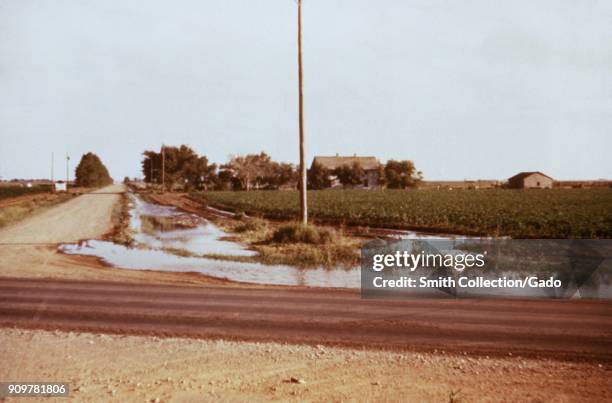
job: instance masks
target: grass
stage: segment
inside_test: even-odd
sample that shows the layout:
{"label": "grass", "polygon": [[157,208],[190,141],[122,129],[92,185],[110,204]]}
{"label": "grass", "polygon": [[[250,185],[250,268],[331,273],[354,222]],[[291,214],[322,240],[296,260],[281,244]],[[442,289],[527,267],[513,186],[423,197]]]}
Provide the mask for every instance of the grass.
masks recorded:
{"label": "grass", "polygon": [[37,185],[29,188],[24,186],[16,185],[9,185],[7,186],[0,186],[0,200],[10,198],[26,195],[38,194],[39,193],[51,192],[51,185]]}
{"label": "grass", "polygon": [[36,212],[60,203],[72,198],[71,194],[62,193],[60,194],[55,194],[29,200],[16,201],[16,202],[1,208],[0,209],[0,228],[14,223],[26,218]]}
{"label": "grass", "polygon": [[330,267],[334,266],[351,267],[359,264],[361,240],[347,236],[330,228],[310,225],[305,227],[298,223],[287,223],[277,226],[264,219],[252,217],[238,220],[222,219],[215,223],[234,235],[227,240],[248,244],[249,248],[257,252],[258,256],[237,258],[220,255],[208,255],[204,257],[226,260],[234,260],[267,264],[274,264],[291,265],[303,267]]}
{"label": "grass", "polygon": [[233,227],[233,231],[238,233],[259,232],[259,233],[263,232],[267,232],[268,228],[268,224],[267,221],[260,218],[237,218],[241,221],[237,225]]}
{"label": "grass", "polygon": [[112,214],[113,230],[109,237],[112,242],[123,245],[131,245],[133,242],[133,235],[129,225],[130,221],[129,206],[129,200],[125,193],[122,193],[119,203],[116,203],[113,209]]}
{"label": "grass", "polygon": [[272,241],[281,244],[301,243],[308,244],[333,244],[336,238],[335,230],[324,228],[319,228],[313,225],[304,225],[300,223],[288,223],[276,229],[272,235]]}
{"label": "grass", "polygon": [[[309,214],[315,221],[395,228],[401,228],[446,233],[498,236],[510,236],[516,238],[612,238],[612,189],[564,189],[530,190],[489,189],[475,190],[325,190],[308,192]],[[203,200],[211,205],[237,211],[243,211],[250,215],[257,214],[270,218],[297,219],[299,212],[298,196],[296,191],[257,191],[241,192],[223,191],[192,193],[193,198]]]}

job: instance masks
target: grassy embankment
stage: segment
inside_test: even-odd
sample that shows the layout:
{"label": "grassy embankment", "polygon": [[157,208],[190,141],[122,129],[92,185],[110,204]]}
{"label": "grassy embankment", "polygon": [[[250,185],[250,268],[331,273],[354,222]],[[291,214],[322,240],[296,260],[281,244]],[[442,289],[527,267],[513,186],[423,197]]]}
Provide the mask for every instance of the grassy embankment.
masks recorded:
{"label": "grassy embankment", "polygon": [[[572,189],[526,190],[485,189],[481,190],[381,190],[370,191],[358,190],[328,190],[308,192],[309,212],[314,221],[355,225],[410,229],[443,233],[497,236],[510,236],[516,238],[612,238],[612,189]],[[224,191],[216,192],[192,193],[192,197],[214,206],[271,218],[294,219],[298,216],[299,207],[297,193],[293,191],[259,191],[241,192]]]}
{"label": "grassy embankment", "polygon": [[20,186],[4,186],[0,187],[0,227],[11,224],[23,219],[37,211],[50,207],[70,199],[73,195],[66,193],[50,193],[50,185],[40,185],[29,188]]}
{"label": "grassy embankment", "polygon": [[[362,240],[348,236],[333,228],[310,225],[306,226],[295,222],[284,223],[279,225],[258,217],[239,217],[238,220],[225,221],[219,224],[227,231],[234,235],[230,239],[248,244],[250,248],[258,253],[257,257],[242,259],[267,264],[281,264],[307,267],[312,266],[320,266],[329,267],[333,266],[352,267],[358,264],[360,259],[360,248]],[[223,259],[223,256],[208,256]]]}
{"label": "grassy embankment", "polygon": [[127,245],[132,244],[133,240],[132,232],[130,228],[129,200],[125,193],[121,193],[119,203],[116,203],[113,208],[112,215],[113,231],[106,238],[118,244]]}

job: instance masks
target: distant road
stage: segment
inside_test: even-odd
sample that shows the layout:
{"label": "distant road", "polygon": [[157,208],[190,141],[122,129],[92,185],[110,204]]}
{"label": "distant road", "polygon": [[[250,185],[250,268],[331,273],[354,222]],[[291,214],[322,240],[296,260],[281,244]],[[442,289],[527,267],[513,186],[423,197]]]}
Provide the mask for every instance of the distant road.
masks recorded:
{"label": "distant road", "polygon": [[541,356],[562,359],[592,360],[612,362],[612,304],[604,301],[552,300],[525,301],[517,300],[433,300],[381,301],[361,300],[356,292],[324,289],[292,289],[161,285],[57,280],[13,279],[0,279],[0,326],[170,336],[174,336],[339,345],[380,348],[473,353],[487,355]]}
{"label": "distant road", "polygon": [[0,230],[0,244],[31,243],[50,243],[73,242],[83,239],[99,237],[112,229],[112,212],[114,204],[119,200],[119,194],[124,191],[124,186],[120,184],[114,184],[83,195],[40,212],[36,213],[31,217]]}

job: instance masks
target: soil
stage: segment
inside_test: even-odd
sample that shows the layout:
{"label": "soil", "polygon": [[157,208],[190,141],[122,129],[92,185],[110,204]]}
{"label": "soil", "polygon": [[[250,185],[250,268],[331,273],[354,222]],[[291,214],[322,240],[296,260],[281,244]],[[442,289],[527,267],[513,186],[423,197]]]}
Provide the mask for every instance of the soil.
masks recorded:
{"label": "soil", "polygon": [[[469,355],[427,354],[415,352],[390,352],[315,346],[204,340],[97,334],[73,332],[2,329],[0,333],[0,353],[4,364],[0,365],[0,379],[69,382],[70,396],[76,401],[132,402],[269,401],[315,401],[496,402],[598,402],[609,401],[612,388],[612,366],[606,364],[562,362],[547,359],[475,357]],[[31,399],[18,398],[13,401],[27,401]]]}

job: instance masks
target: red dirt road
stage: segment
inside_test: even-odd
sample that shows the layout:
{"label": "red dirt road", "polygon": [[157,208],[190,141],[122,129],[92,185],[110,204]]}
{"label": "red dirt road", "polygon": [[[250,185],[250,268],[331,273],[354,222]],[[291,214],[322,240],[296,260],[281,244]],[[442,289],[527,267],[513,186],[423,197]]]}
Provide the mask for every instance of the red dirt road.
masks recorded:
{"label": "red dirt road", "polygon": [[445,351],[497,356],[509,355],[538,356],[560,359],[612,362],[612,304],[606,301],[550,300],[423,300],[397,301],[361,300],[358,293],[344,290],[217,287],[201,286],[177,286],[57,280],[16,279],[0,278],[0,326],[152,335],[336,345],[404,350]]}

